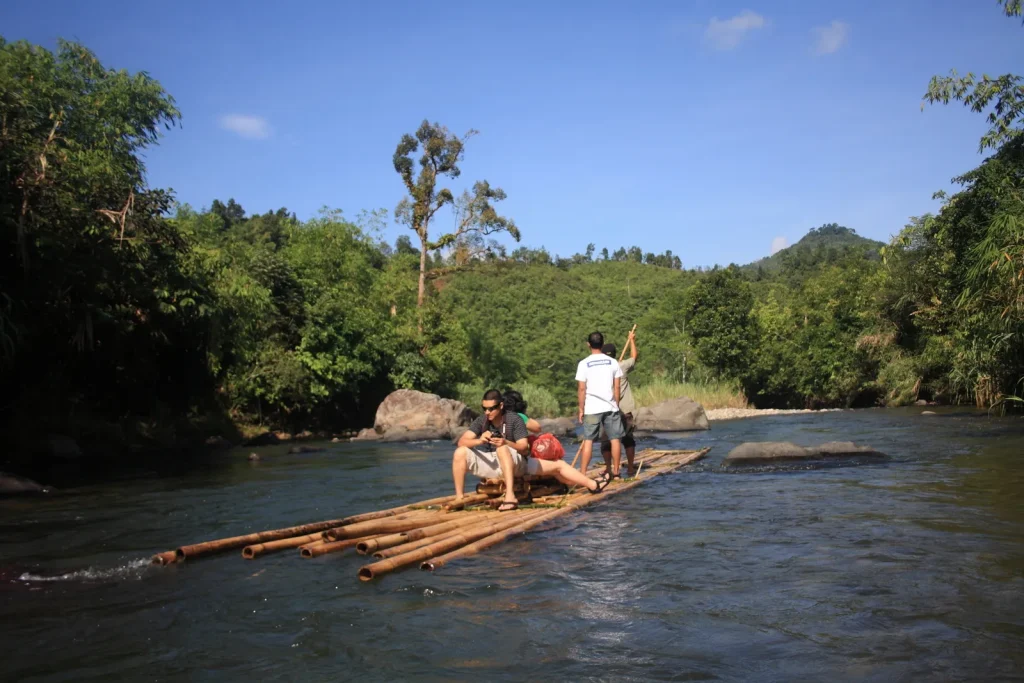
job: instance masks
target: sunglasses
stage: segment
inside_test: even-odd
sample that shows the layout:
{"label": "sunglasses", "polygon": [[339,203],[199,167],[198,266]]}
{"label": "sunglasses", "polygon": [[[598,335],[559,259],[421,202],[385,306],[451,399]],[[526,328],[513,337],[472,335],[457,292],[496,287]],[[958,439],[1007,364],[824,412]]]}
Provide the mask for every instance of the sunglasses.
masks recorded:
{"label": "sunglasses", "polygon": [[487,406],[481,405],[482,409],[486,412],[489,412],[497,410],[500,408],[500,404],[496,404],[491,406]]}

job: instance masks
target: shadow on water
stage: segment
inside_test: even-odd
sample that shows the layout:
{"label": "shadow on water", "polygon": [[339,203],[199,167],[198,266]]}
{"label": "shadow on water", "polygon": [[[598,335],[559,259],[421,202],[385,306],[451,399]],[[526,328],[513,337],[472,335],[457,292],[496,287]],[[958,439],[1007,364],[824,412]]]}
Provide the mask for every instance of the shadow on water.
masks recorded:
{"label": "shadow on water", "polygon": [[[149,554],[185,543],[371,510],[449,493],[451,444],[326,444],[323,452],[288,455],[287,446],[219,453],[208,465],[136,472],[132,477],[87,482],[59,497],[1,502],[0,637],[8,647],[0,670],[8,680],[202,679],[306,679],[431,680],[473,677],[656,680],[1006,680],[1024,670],[1024,469],[1021,462],[1024,421],[956,411],[930,416],[907,409],[778,416],[714,423],[708,432],[658,436],[640,446],[713,449],[706,460],[430,574],[410,569],[366,585],[355,578],[364,559],[351,553],[303,561],[290,551],[247,562],[235,554],[162,569],[144,564]],[[806,446],[842,439],[873,446],[891,457],[888,461],[782,464],[754,470],[722,467],[724,455],[743,441],[787,441]],[[254,464],[245,458],[253,450],[262,455]]]}

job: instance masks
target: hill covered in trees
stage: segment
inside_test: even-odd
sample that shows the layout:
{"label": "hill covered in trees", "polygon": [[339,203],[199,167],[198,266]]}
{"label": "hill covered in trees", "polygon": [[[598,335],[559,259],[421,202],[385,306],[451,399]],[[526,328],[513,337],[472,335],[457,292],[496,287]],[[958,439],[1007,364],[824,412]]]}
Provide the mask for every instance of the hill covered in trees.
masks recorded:
{"label": "hill covered in trees", "polygon": [[756,279],[764,279],[765,275],[778,273],[783,267],[796,268],[808,266],[823,262],[834,262],[851,255],[858,255],[871,260],[880,260],[880,249],[885,246],[882,242],[862,237],[854,230],[834,223],[830,223],[812,229],[796,243],[769,256],[745,265],[740,269],[747,273],[752,273]]}

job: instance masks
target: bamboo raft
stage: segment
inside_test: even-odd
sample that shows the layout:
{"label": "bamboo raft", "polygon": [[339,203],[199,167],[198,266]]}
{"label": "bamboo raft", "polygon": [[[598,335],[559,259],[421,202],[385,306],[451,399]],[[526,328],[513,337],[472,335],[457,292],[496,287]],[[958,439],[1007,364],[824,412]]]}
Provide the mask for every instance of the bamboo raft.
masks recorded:
{"label": "bamboo raft", "polygon": [[[241,548],[242,557],[251,560],[282,550],[298,548],[301,558],[314,558],[354,548],[359,554],[372,556],[376,561],[363,566],[357,571],[360,580],[369,581],[413,564],[431,572],[455,560],[475,554],[489,547],[555,519],[633,488],[662,474],[668,473],[703,458],[711,448],[699,450],[646,450],[637,454],[638,470],[635,478],[615,480],[600,493],[594,495],[585,489],[568,490],[553,480],[517,481],[514,491],[522,507],[508,512],[495,512],[504,494],[504,482],[492,481],[482,482],[475,493],[468,493],[457,504],[452,496],[435,498],[397,507],[308,524],[220,539],[184,546],[154,555],[151,563],[166,566]],[[588,474],[595,476],[604,466],[591,468]]]}

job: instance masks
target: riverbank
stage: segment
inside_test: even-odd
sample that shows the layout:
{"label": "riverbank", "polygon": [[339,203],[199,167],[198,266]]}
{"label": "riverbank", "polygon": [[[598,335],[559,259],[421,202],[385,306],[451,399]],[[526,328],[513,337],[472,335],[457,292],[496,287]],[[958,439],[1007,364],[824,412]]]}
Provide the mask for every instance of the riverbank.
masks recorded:
{"label": "riverbank", "polygon": [[718,421],[744,418],[791,414],[838,412],[844,409],[839,408],[825,409],[767,409],[745,408],[714,408],[704,410],[709,421]]}

